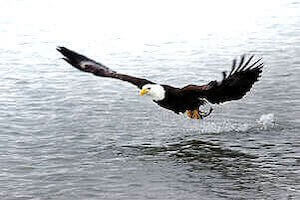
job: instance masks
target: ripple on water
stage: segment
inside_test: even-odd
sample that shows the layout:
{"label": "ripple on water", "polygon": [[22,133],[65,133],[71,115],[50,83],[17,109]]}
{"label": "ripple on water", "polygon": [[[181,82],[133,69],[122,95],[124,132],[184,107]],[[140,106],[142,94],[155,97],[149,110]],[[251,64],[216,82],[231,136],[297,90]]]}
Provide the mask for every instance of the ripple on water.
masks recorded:
{"label": "ripple on water", "polygon": [[[140,10],[139,19],[146,21],[138,26],[126,26],[137,21],[130,18],[135,14],[121,5],[117,13],[123,18],[113,17],[107,11],[116,6],[100,6],[91,2],[87,4],[74,2],[66,15],[66,4],[62,1],[54,0],[47,4],[33,0],[21,1],[12,0],[13,7],[5,1],[0,17],[1,32],[0,65],[1,69],[0,106],[0,199],[200,199],[300,199],[299,176],[300,171],[299,104],[299,44],[299,5],[292,0],[288,0],[283,4],[276,0],[270,4],[262,1],[237,3],[233,6],[227,1],[219,6],[218,13],[224,14],[224,20],[215,18],[215,12],[198,12],[217,8],[213,4],[201,1],[201,7],[193,6],[196,12],[173,2],[166,16],[163,3],[154,9],[148,6],[134,5]],[[220,80],[222,71],[230,69],[232,59],[244,53],[262,56],[266,65],[261,78],[244,99],[217,106],[211,116],[202,121],[193,121],[158,107],[149,100],[138,96],[138,90],[126,83],[97,77],[80,72],[63,62],[54,48],[59,45],[67,45],[123,73],[149,78],[154,81],[181,87],[187,84],[205,84],[212,80]],[[78,28],[78,23],[93,28],[88,31]],[[161,13],[177,23],[169,23],[161,17]],[[119,18],[107,26],[102,20]],[[228,13],[238,14],[241,18],[233,20]],[[145,20],[148,10],[154,18]],[[40,18],[33,19],[31,13],[39,14]],[[13,34],[14,27],[18,27],[18,34]],[[90,14],[78,15],[86,11]],[[158,23],[149,23],[152,19]]]}

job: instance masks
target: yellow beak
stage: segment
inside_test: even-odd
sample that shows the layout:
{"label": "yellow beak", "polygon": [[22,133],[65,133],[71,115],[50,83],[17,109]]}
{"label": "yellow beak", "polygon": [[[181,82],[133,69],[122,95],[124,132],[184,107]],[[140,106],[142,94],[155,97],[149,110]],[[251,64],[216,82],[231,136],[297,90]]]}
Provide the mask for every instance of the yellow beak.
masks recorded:
{"label": "yellow beak", "polygon": [[149,91],[150,90],[145,88],[140,91],[140,96],[142,96],[148,93]]}

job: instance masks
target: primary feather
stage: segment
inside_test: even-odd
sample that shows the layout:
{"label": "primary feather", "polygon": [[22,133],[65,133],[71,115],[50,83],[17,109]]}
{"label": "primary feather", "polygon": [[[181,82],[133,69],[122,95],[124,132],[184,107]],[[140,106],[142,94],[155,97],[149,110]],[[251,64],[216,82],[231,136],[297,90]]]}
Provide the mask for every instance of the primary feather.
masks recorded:
{"label": "primary feather", "polygon": [[183,88],[183,92],[187,95],[201,97],[206,98],[209,102],[214,103],[221,103],[226,101],[237,100],[243,97],[251,88],[253,84],[257,81],[260,76],[262,71],[263,63],[260,63],[261,59],[256,60],[253,64],[249,65],[254,56],[252,54],[244,64],[245,56],[242,57],[238,66],[236,64],[236,60],[233,61],[232,68],[228,76],[226,72],[223,72],[223,79],[220,81],[212,81],[205,85],[199,86],[193,85],[189,85]]}
{"label": "primary feather", "polygon": [[146,84],[152,83],[154,82],[148,81],[148,80],[127,75],[118,73],[105,66],[100,63],[93,60],[87,57],[69,49],[64,47],[58,47],[57,50],[65,56],[63,59],[76,68],[80,70],[85,72],[92,73],[97,76],[108,77],[118,79],[129,82],[135,85],[139,88],[143,88],[141,87]]}

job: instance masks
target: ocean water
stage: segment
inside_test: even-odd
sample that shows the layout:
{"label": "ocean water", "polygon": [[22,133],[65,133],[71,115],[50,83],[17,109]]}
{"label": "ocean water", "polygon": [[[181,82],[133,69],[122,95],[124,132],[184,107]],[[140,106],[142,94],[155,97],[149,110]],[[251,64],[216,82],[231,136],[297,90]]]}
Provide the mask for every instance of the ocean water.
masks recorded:
{"label": "ocean water", "polygon": [[[0,101],[0,199],[296,199],[300,198],[300,2],[295,0],[277,1],[187,1],[183,2],[169,1],[62,1],[13,0],[0,2],[0,66],[1,70]],[[230,70],[232,60],[243,54],[253,54],[263,58],[265,65],[262,76],[244,99],[215,106],[212,115],[202,121],[191,120],[159,107],[146,97],[139,97],[137,88],[124,82],[97,77],[76,70],[63,61],[60,54],[54,49],[58,46],[66,46],[90,57],[119,72],[147,78],[156,82],[181,87],[190,84],[205,84],[212,80],[221,79],[221,71]]]}

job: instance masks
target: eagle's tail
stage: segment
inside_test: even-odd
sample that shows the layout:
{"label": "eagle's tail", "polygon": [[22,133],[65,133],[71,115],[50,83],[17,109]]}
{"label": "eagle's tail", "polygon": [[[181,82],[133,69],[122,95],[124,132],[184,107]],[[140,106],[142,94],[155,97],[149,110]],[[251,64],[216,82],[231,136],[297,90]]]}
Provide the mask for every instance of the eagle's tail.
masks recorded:
{"label": "eagle's tail", "polygon": [[93,73],[96,75],[106,77],[113,77],[116,73],[116,72],[101,64],[87,57],[69,49],[64,47],[58,47],[57,50],[58,51],[62,54],[64,55],[64,60],[76,68],[82,71]]}

